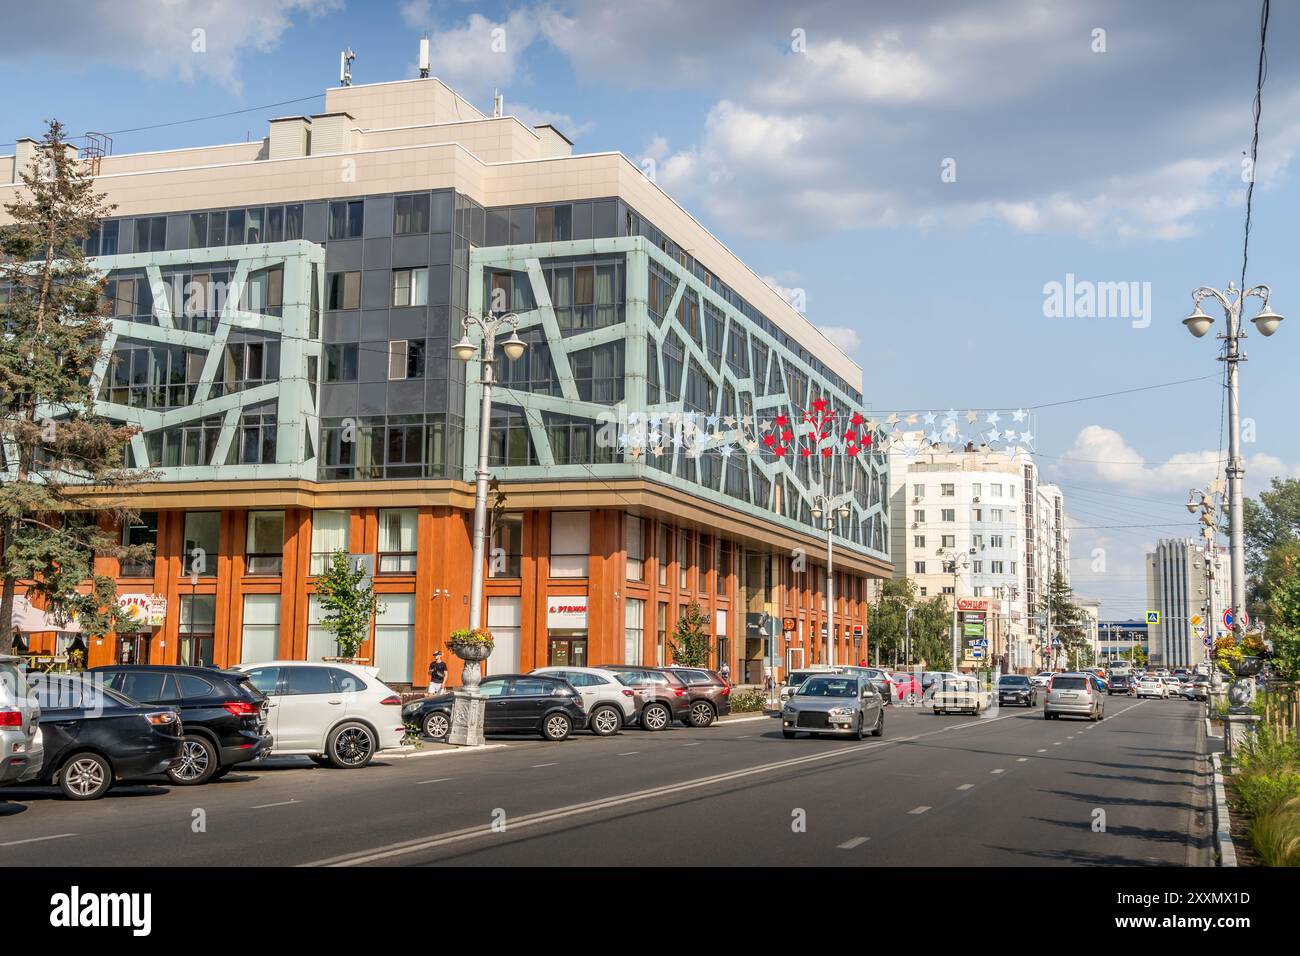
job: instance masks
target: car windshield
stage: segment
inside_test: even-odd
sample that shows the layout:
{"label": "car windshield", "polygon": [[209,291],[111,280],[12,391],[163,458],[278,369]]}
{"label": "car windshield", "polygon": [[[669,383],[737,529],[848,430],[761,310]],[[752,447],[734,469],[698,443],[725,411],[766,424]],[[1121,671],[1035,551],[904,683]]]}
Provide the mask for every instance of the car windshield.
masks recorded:
{"label": "car windshield", "polygon": [[1008,685],[1012,686],[1017,685],[1023,686],[1029,683],[1028,678],[1020,675],[1008,675],[1000,678],[999,685]]}
{"label": "car windshield", "polygon": [[1064,677],[1058,676],[1052,681],[1052,690],[1073,690],[1084,689],[1086,686],[1086,679],[1082,677]]}
{"label": "car windshield", "polygon": [[857,680],[843,677],[810,677],[799,687],[798,696],[827,697],[856,697],[858,685]]}

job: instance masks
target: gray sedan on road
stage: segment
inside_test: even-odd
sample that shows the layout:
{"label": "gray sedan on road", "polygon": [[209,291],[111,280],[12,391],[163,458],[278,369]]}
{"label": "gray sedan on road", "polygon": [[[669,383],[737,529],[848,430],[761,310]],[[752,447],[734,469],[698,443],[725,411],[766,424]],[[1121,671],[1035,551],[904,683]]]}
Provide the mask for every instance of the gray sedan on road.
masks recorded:
{"label": "gray sedan on road", "polygon": [[817,736],[824,734],[850,735],[862,739],[868,734],[882,737],[884,726],[884,703],[877,689],[869,679],[855,674],[830,673],[810,675],[782,706],[782,734],[787,739],[793,738],[799,730]]}

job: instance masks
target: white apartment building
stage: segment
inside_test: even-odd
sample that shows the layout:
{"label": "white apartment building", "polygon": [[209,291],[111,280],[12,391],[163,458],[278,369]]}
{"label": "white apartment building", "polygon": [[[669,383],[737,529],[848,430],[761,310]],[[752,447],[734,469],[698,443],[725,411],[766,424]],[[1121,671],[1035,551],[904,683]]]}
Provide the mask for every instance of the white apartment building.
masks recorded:
{"label": "white apartment building", "polygon": [[1157,623],[1148,622],[1149,652],[1151,662],[1163,666],[1191,666],[1206,658],[1208,650],[1204,644],[1206,636],[1217,636],[1225,632],[1222,621],[1223,610],[1229,605],[1227,555],[1213,548],[1209,550],[1192,538],[1179,539],[1161,539],[1146,557],[1148,611],[1156,611],[1160,617]]}

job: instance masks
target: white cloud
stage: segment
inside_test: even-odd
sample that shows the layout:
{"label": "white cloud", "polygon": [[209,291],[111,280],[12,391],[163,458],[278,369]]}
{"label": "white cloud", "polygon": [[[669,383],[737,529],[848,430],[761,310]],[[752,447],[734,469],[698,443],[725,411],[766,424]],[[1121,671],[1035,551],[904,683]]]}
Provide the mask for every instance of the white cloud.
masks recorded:
{"label": "white cloud", "polygon": [[861,344],[861,338],[859,332],[852,328],[836,326],[817,326],[820,332],[833,344],[847,354],[851,354],[857,350]]}
{"label": "white cloud", "polygon": [[492,88],[503,88],[520,77],[525,54],[539,38],[538,18],[533,11],[521,8],[513,11],[503,20],[494,20],[474,12],[461,24],[454,26],[438,23],[424,0],[413,0],[402,8],[403,19],[415,29],[427,30],[430,35],[430,73],[471,99],[489,97]]}
{"label": "white cloud", "polygon": [[594,121],[577,121],[567,114],[543,110],[538,110],[521,103],[511,103],[507,101],[505,105],[505,115],[513,115],[526,125],[531,127],[546,124],[552,125],[571,140],[576,142],[579,137],[591,131],[596,125]]}
{"label": "white cloud", "polygon": [[342,0],[168,0],[115,0],[111,3],[88,4],[77,0],[47,0],[41,3],[10,5],[5,10],[6,32],[11,37],[23,37],[21,46],[7,51],[10,60],[19,59],[23,53],[52,54],[83,65],[105,62],[136,70],[150,77],[187,82],[209,78],[235,92],[241,91],[240,64],[248,55],[273,51],[299,16],[316,17],[342,9]]}

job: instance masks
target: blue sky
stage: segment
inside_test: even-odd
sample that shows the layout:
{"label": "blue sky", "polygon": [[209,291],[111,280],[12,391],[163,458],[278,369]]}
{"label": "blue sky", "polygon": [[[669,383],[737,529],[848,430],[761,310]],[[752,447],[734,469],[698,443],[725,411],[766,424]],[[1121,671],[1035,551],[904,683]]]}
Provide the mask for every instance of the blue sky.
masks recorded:
{"label": "blue sky", "polygon": [[[1249,144],[1259,26],[1255,4],[1090,2],[809,2],[796,8],[737,0],[488,4],[338,0],[253,0],[31,4],[2,0],[12,42],[5,58],[38,93],[8,100],[0,140],[38,134],[46,117],[58,117],[73,131],[114,131],[314,96],[336,81],[340,48],[356,49],[355,83],[411,77],[420,33],[432,36],[434,73],[486,110],[498,86],[510,111],[531,122],[554,121],[584,151],[617,150],[654,165],[656,180],[756,270],[781,287],[802,290],[809,318],[840,340],[865,369],[864,396],[877,409],[1025,407],[1218,373],[1212,339],[1193,340],[1180,325],[1198,284],[1224,285],[1241,274],[1244,184],[1240,162]],[[1129,617],[1144,606],[1141,553],[1157,536],[1195,533],[1182,505],[1188,486],[1214,477],[1220,444],[1221,388],[1211,378],[1183,385],[1039,410],[1037,450],[1048,477],[1059,480],[1079,525],[1173,524],[1167,527],[1075,529],[1075,589],[1106,599],[1103,614]],[[1276,311],[1295,316],[1274,339],[1250,338],[1243,374],[1243,415],[1254,420],[1255,440],[1246,445],[1249,489],[1300,468],[1300,432],[1293,428],[1300,349],[1300,277],[1297,273],[1295,149],[1300,139],[1300,10],[1277,3],[1271,13],[1248,281],[1272,284]],[[1075,280],[1151,284],[1145,319],[1045,317],[1044,285]],[[267,117],[320,108],[318,99],[223,118],[114,136],[118,153],[262,137]],[[1094,547],[1105,549],[1106,571],[1092,572]]]}

